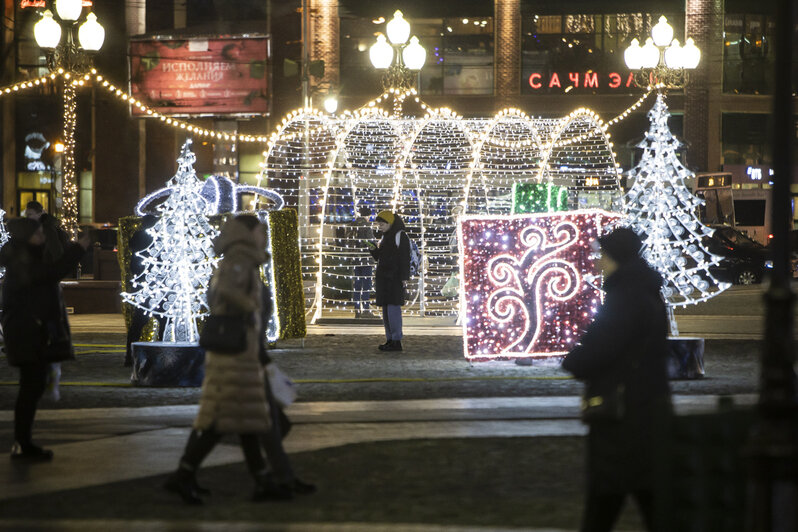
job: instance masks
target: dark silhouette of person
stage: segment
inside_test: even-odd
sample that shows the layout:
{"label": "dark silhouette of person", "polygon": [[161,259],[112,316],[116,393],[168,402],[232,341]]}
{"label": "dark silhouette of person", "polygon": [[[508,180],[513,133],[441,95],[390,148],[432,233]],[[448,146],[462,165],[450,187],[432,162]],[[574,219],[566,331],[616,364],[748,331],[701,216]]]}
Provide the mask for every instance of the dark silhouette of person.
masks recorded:
{"label": "dark silhouette of person", "polygon": [[[144,272],[144,257],[147,253],[146,251],[153,242],[153,238],[148,232],[155,224],[159,218],[151,214],[147,214],[142,218],[140,228],[131,236],[129,247],[131,254],[130,267],[132,280],[136,278]],[[134,305],[128,330],[124,366],[129,367],[133,364],[131,344],[140,340],[143,331],[152,316],[158,323],[158,335],[162,336],[165,318],[157,314],[150,314],[144,309]]]}
{"label": "dark silhouette of person", "polygon": [[662,278],[640,255],[642,243],[639,237],[629,228],[620,228],[598,239],[601,255],[597,263],[604,273],[605,301],[579,342],[565,357],[562,367],[585,383],[585,397],[595,404],[600,396],[603,405],[608,406],[614,397],[619,407],[612,416],[598,417],[590,421],[587,442],[587,494],[581,532],[606,532],[612,529],[628,494],[632,495],[637,502],[648,530],[656,530],[653,518],[653,490],[654,486],[652,452],[671,411],[670,394],[667,372],[668,347],[667,343],[668,321],[666,307],[660,292]]}
{"label": "dark silhouette of person", "polygon": [[31,201],[26,204],[25,216],[30,219],[34,219],[40,223],[45,236],[44,253],[45,260],[54,261],[58,260],[64,252],[64,250],[69,244],[69,235],[62,228],[59,220],[45,211],[43,205],[37,201]]}
{"label": "dark silhouette of person", "polygon": [[[369,313],[369,309],[370,305],[369,301],[372,288],[373,270],[373,266],[369,260],[365,262],[361,262],[354,266],[353,291],[353,301],[356,317],[359,317],[365,313]],[[359,243],[374,240],[375,236],[371,226],[368,220],[371,212],[367,207],[362,207],[359,212],[359,216],[353,220],[351,230],[351,237]]]}
{"label": "dark silhouette of person", "polygon": [[57,261],[45,259],[46,236],[39,221],[32,218],[17,218],[9,221],[8,226],[11,238],[0,250],[0,266],[5,268],[1,305],[6,354],[9,365],[18,367],[20,373],[19,390],[15,406],[14,425],[15,442],[11,454],[11,460],[36,462],[52,460],[53,453],[32,443],[32,429],[38,402],[46,389],[48,365],[74,358],[74,351],[65,307],[59,283],[78,263],[90,243],[88,236],[82,236],[78,242],[66,245]]}

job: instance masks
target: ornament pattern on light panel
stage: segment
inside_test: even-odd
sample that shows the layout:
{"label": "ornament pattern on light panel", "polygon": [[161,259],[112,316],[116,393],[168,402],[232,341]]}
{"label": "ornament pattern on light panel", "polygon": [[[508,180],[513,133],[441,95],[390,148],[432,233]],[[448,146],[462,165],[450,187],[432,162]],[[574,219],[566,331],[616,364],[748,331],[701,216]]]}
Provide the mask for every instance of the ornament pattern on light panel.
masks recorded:
{"label": "ornament pattern on light panel", "polygon": [[508,216],[467,216],[461,219],[458,232],[463,276],[461,283],[461,303],[467,312],[463,323],[465,356],[472,360],[532,357],[540,358],[561,355],[569,351],[592,320],[601,300],[600,292],[584,280],[586,276],[596,277],[597,273],[589,243],[619,219],[620,215],[597,209],[589,209],[563,213],[535,214]]}

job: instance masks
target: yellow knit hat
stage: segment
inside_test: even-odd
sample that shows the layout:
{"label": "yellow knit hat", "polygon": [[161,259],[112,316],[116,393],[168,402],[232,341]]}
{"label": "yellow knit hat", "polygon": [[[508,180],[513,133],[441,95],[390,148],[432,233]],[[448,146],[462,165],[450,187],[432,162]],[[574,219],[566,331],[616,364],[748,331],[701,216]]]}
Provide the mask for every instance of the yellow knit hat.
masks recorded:
{"label": "yellow knit hat", "polygon": [[393,225],[395,218],[394,213],[389,210],[383,210],[376,216],[377,220],[381,220],[389,224],[389,225]]}

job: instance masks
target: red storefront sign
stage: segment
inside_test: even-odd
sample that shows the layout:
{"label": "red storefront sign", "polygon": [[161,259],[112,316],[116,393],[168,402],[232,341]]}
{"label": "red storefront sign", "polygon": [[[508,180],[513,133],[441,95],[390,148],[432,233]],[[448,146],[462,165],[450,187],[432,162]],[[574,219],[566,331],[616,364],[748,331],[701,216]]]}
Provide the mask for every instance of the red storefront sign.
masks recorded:
{"label": "red storefront sign", "polygon": [[[267,64],[270,49],[269,38],[265,37],[241,37],[177,40],[136,40],[130,42],[131,68],[131,94],[143,103],[165,114],[268,114],[268,75]],[[136,106],[132,106],[133,115],[146,114]]]}
{"label": "red storefront sign", "polygon": [[566,89],[570,87],[575,88],[584,88],[589,89],[608,88],[612,89],[634,87],[634,74],[630,72],[626,74],[612,72],[603,75],[593,71],[586,72],[548,73],[532,72],[528,79],[529,86],[534,90],[543,89],[561,88]]}
{"label": "red storefront sign", "polygon": [[[46,0],[20,0],[20,5],[19,3],[21,9],[30,8],[48,8]],[[92,7],[92,0],[82,0],[82,7]]]}

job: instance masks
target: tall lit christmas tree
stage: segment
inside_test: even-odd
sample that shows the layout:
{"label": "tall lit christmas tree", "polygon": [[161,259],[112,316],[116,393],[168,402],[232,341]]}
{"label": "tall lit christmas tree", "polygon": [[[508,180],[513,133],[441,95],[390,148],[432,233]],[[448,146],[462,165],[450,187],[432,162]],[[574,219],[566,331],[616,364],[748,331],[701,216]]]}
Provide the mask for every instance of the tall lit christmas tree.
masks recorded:
{"label": "tall lit christmas tree", "polygon": [[187,140],[182,148],[176,175],[166,183],[172,192],[158,208],[160,218],[148,232],[153,238],[152,245],[137,254],[143,259],[144,272],[132,280],[132,292],[122,294],[126,301],[149,312],[166,318],[163,340],[167,342],[188,342],[193,343],[198,341],[197,320],[208,313],[206,294],[212,272],[218,260],[212,248],[212,240],[218,233],[209,223],[205,214],[207,205],[200,192],[204,184],[197,178],[193,167],[196,157],[190,149],[191,140]]}
{"label": "tall lit christmas tree", "polygon": [[[665,280],[663,295],[671,308],[705,301],[729,287],[728,283],[719,282],[709,271],[710,267],[717,265],[723,258],[709,252],[701,239],[712,235],[713,230],[700,223],[698,216],[698,207],[704,203],[691,193],[683,181],[693,174],[682,165],[675,152],[681,145],[668,128],[668,119],[670,115],[662,94],[658,94],[655,105],[648,113],[651,124],[646,137],[638,146],[644,150],[641,162],[628,173],[635,180],[626,197],[626,212],[631,226],[644,241],[643,254],[649,263],[661,273]],[[672,319],[672,327],[675,333],[675,324]]]}

